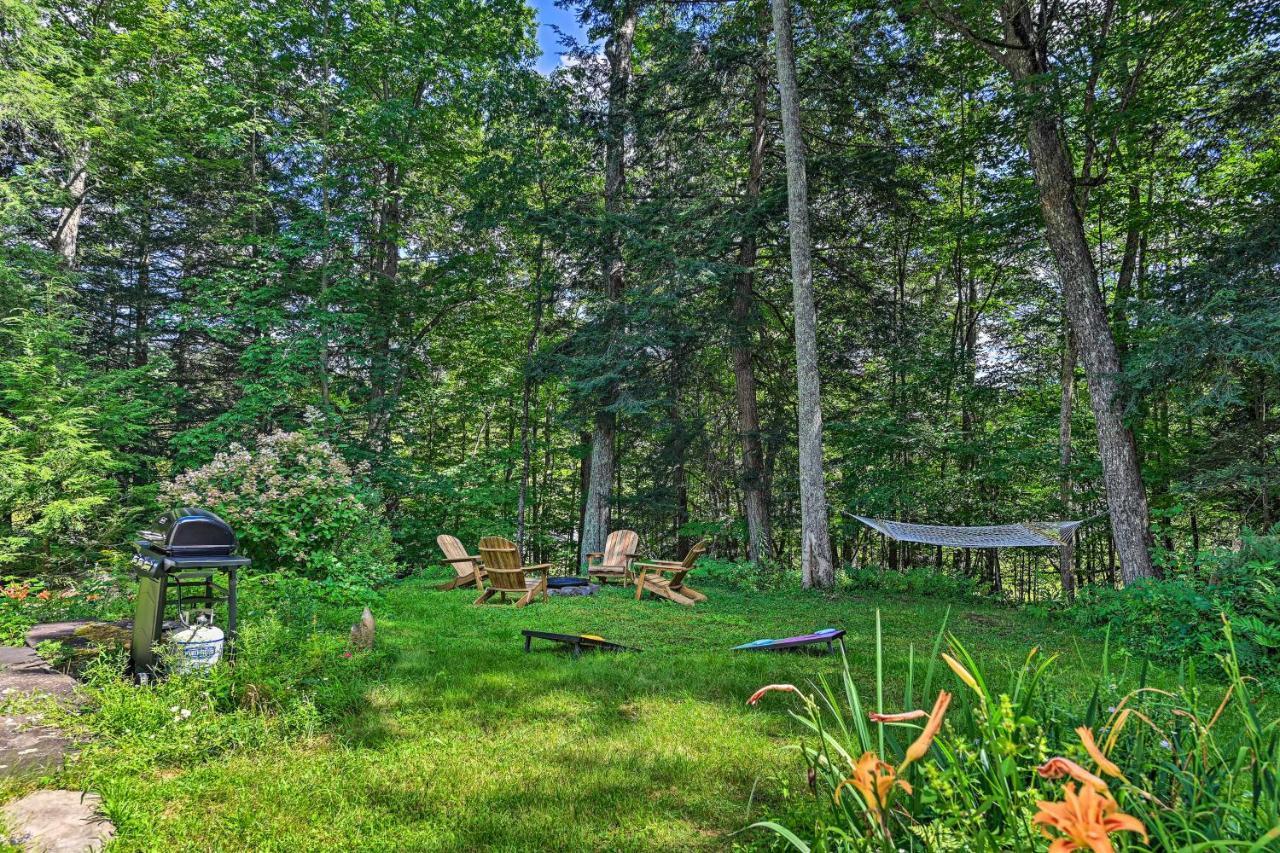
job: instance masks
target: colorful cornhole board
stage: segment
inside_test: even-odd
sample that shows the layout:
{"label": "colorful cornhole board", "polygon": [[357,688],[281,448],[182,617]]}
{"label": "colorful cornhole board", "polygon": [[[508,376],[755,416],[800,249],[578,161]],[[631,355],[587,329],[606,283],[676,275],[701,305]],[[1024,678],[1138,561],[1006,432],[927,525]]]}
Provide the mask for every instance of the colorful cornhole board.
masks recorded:
{"label": "colorful cornhole board", "polygon": [[841,641],[845,634],[843,629],[827,628],[808,634],[779,639],[762,639],[736,646],[733,650],[751,651],[760,650],[778,651],[798,648],[811,645],[826,644],[828,654],[833,651],[833,642]]}
{"label": "colorful cornhole board", "polygon": [[572,635],[526,629],[521,632],[524,637],[525,652],[530,652],[532,639],[537,638],[571,646],[574,657],[579,657],[583,648],[597,649],[603,651],[640,651],[640,649],[629,647],[614,643],[596,635]]}

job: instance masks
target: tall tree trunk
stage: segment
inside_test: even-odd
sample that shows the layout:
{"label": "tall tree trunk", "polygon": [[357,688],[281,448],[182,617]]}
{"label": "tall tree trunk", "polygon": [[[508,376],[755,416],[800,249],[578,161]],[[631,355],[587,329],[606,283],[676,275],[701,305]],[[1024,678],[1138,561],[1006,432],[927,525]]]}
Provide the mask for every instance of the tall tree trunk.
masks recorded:
{"label": "tall tree trunk", "polygon": [[813,290],[804,141],[801,132],[799,97],[795,63],[790,0],[772,0],[772,8],[788,185],[788,217],[794,306],[798,396],[799,482],[801,509],[802,580],[804,587],[831,588],[834,584],[823,470],[822,423],[816,336],[816,308]]}
{"label": "tall tree trunk", "polygon": [[[963,238],[967,224],[967,180],[969,155],[966,150],[966,156],[961,159],[958,192],[958,207],[961,224],[955,235],[952,264],[956,295],[956,320],[958,349],[963,383],[960,395],[962,457],[958,466],[961,472],[971,475],[977,458],[973,452],[973,438],[976,419],[974,409],[974,389],[976,381],[977,303],[977,277],[966,269]],[[964,91],[960,103],[960,136],[965,139],[968,109],[968,92]],[[964,502],[971,505],[970,490],[966,489]],[[972,506],[965,506],[965,516],[972,514]]]}
{"label": "tall tree trunk", "polygon": [[1139,220],[1140,208],[1140,193],[1136,179],[1130,182],[1128,189],[1128,198],[1126,238],[1113,301],[1112,312],[1114,333],[1118,352],[1123,356],[1127,349],[1129,334],[1129,303],[1133,293],[1133,284],[1138,263],[1142,234]]}
{"label": "tall tree trunk", "polygon": [[[1070,520],[1073,511],[1072,442],[1072,417],[1075,395],[1075,374],[1077,363],[1076,345],[1067,318],[1063,317],[1063,340],[1060,377],[1061,391],[1059,430],[1059,457],[1060,501],[1063,520]],[[1073,531],[1061,546],[1059,567],[1064,598],[1069,601],[1075,596],[1074,569],[1075,531]]]}
{"label": "tall tree trunk", "polygon": [[[604,288],[610,314],[609,327],[617,321],[614,316],[625,287],[618,218],[624,207],[627,101],[632,65],[632,48],[636,23],[636,9],[628,3],[616,18],[606,49],[609,65],[604,197],[605,209],[604,248],[602,267]],[[600,408],[595,417],[591,441],[590,474],[585,499],[580,556],[593,552],[602,552],[609,531],[615,461],[616,415],[610,408],[615,401],[616,389],[610,389],[605,394]]]}
{"label": "tall tree trunk", "polygon": [[402,171],[394,162],[385,162],[382,167],[384,173],[383,188],[384,198],[378,209],[375,251],[372,273],[377,326],[374,332],[374,345],[370,367],[370,401],[367,439],[370,449],[384,450],[388,441],[393,401],[392,387],[395,379],[392,352],[399,270],[402,215],[400,196]]}
{"label": "tall tree trunk", "polygon": [[[743,233],[738,256],[739,271],[736,276],[732,310],[731,350],[740,434],[743,498],[748,534],[748,557],[751,562],[758,563],[771,557],[771,536],[769,512],[769,485],[764,467],[764,456],[760,433],[756,378],[752,356],[753,326],[751,322],[755,265],[758,251],[755,220],[753,215]],[[752,103],[753,115],[746,197],[746,208],[753,212],[760,199],[767,124],[766,116],[768,76],[765,68],[758,66],[754,69]]]}
{"label": "tall tree trunk", "polygon": [[1148,505],[1133,435],[1123,421],[1123,404],[1119,380],[1120,360],[1078,206],[1073,162],[1065,142],[1063,120],[1055,109],[1048,79],[1053,72],[1048,56],[1048,39],[1055,22],[1052,14],[1037,18],[1025,0],[1006,0],[999,6],[1003,31],[1000,40],[985,39],[947,9],[929,3],[931,11],[1004,67],[1027,97],[1027,148],[1037,188],[1048,243],[1058,270],[1065,303],[1090,392],[1114,540],[1124,582],[1153,576]]}
{"label": "tall tree trunk", "polygon": [[87,140],[77,144],[70,153],[67,164],[68,176],[64,186],[66,204],[59,212],[58,223],[50,240],[51,248],[61,256],[69,269],[76,269],[78,240],[87,189],[87,170],[91,147]]}
{"label": "tall tree trunk", "polygon": [[151,256],[147,243],[150,235],[145,232],[142,238],[143,245],[139,247],[138,266],[135,283],[132,354],[132,364],[136,367],[145,366],[149,361],[148,342],[149,308],[151,299],[150,288],[150,278]]}
{"label": "tall tree trunk", "polygon": [[1067,309],[1089,385],[1113,533],[1124,583],[1153,576],[1148,506],[1133,435],[1123,421],[1119,354],[1112,334],[1080,215],[1076,206],[1071,161],[1062,138],[1060,122],[1044,115],[1033,116],[1027,140],[1049,244],[1057,264]]}
{"label": "tall tree trunk", "polygon": [[[682,531],[689,521],[688,466],[687,461],[690,438],[689,426],[683,416],[684,405],[682,392],[687,383],[686,370],[689,355],[687,343],[681,342],[676,344],[672,352],[669,379],[670,406],[669,411],[670,437],[663,457],[671,459],[670,481],[673,488],[672,526],[676,552],[683,555],[693,544],[687,534]],[[726,511],[731,502],[726,496]]]}
{"label": "tall tree trunk", "polygon": [[577,565],[581,566],[585,565],[585,554],[592,552],[584,545],[584,531],[586,522],[587,502],[584,498],[579,505],[579,495],[585,496],[590,486],[592,458],[590,452],[591,434],[583,431],[579,436],[579,476],[575,481],[570,506],[580,505],[576,529],[577,539],[576,543]]}
{"label": "tall tree trunk", "polygon": [[532,449],[530,415],[531,402],[534,391],[534,382],[531,368],[541,329],[545,303],[542,292],[545,243],[543,237],[539,236],[536,249],[533,280],[534,290],[533,321],[525,348],[525,371],[523,379],[520,426],[521,472],[517,500],[517,528],[516,533],[517,545],[524,554],[526,531],[526,509],[531,470]]}

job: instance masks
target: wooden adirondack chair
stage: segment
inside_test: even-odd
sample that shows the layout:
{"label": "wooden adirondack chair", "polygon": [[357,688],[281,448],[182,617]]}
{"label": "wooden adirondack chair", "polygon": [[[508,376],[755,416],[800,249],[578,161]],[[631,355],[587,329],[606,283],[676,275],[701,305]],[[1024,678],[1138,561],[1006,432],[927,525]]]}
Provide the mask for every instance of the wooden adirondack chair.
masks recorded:
{"label": "wooden adirondack chair", "polygon": [[451,535],[442,534],[437,537],[437,543],[444,555],[444,561],[455,570],[457,577],[436,588],[442,590],[448,590],[473,585],[479,588],[484,572],[480,556],[468,555],[459,539]]}
{"label": "wooden adirondack chair", "polygon": [[[505,603],[508,594],[521,596],[515,603],[518,608],[529,604],[540,595],[545,602],[548,598],[547,587],[547,577],[551,564],[522,566],[519,551],[515,544],[502,537],[485,537],[480,539],[479,548],[484,565],[484,574],[487,587],[474,603],[479,606],[497,594]],[[542,579],[526,578],[525,573],[542,573]]]}
{"label": "wooden adirondack chair", "polygon": [[[693,589],[684,583],[685,577],[694,566],[698,558],[705,552],[707,544],[705,539],[692,546],[682,562],[657,560],[634,564],[632,568],[638,573],[636,579],[636,600],[640,600],[646,591],[656,596],[684,605],[691,606],[708,598],[702,593]],[[663,577],[667,573],[671,574],[671,578]]]}
{"label": "wooden adirondack chair", "polygon": [[632,581],[631,563],[638,556],[634,553],[638,545],[638,534],[630,530],[619,530],[609,533],[603,553],[594,552],[587,555],[588,563],[587,571],[589,578],[597,579],[603,584],[607,584],[608,579],[615,578],[625,582]]}

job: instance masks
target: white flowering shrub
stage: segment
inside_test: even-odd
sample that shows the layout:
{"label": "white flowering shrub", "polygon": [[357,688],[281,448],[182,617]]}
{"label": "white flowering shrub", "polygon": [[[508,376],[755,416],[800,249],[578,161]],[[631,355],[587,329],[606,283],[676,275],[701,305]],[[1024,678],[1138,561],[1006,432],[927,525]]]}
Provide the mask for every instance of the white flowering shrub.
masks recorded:
{"label": "white flowering shrub", "polygon": [[234,444],[203,467],[182,474],[161,489],[161,499],[169,506],[206,506],[221,515],[235,529],[242,553],[254,559],[254,572],[278,571],[352,588],[373,586],[394,576],[394,546],[376,491],[367,485],[365,465],[350,466],[330,444],[307,432],[277,432],[259,436],[252,449]]}

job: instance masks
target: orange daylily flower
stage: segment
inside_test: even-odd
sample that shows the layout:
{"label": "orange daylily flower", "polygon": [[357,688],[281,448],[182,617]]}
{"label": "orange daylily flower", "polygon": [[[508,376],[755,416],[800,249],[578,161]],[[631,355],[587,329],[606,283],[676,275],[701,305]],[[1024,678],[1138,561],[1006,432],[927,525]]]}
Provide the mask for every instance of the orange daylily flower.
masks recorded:
{"label": "orange daylily flower", "polygon": [[[1119,805],[1113,798],[1086,786],[1077,795],[1074,784],[1065,785],[1063,802],[1038,802],[1040,810],[1033,819],[1046,837],[1052,840],[1048,853],[1069,853],[1076,850],[1088,850],[1094,853],[1115,853],[1110,834],[1118,832],[1139,832],[1145,841],[1148,837],[1143,823],[1133,816],[1118,812]],[[1057,836],[1050,832],[1051,828],[1062,834]]]}
{"label": "orange daylily flower", "polygon": [[928,722],[919,736],[908,748],[902,765],[903,769],[908,765],[923,758],[942,724],[944,716],[951,700],[951,694],[946,691],[940,691],[934,706],[930,713]]}
{"label": "orange daylily flower", "polygon": [[1115,778],[1123,778],[1123,774],[1118,766],[1106,757],[1097,745],[1092,731],[1087,727],[1081,726],[1075,730],[1087,752],[1097,765],[1100,771]]}
{"label": "orange daylily flower", "polygon": [[759,689],[746,701],[750,705],[756,705],[765,694],[776,691],[798,693],[800,692],[793,684],[770,684]]}
{"label": "orange daylily flower", "polygon": [[857,790],[868,810],[879,818],[895,785],[901,788],[908,794],[912,793],[911,785],[897,777],[897,772],[893,766],[881,760],[875,752],[869,751],[862,755],[854,765],[852,775],[837,786],[834,796],[838,803],[842,789],[847,785]]}
{"label": "orange daylily flower", "polygon": [[1099,792],[1108,790],[1108,784],[1102,779],[1071,760],[1063,757],[1053,757],[1036,769],[1043,779],[1057,779],[1068,776]]}
{"label": "orange daylily flower", "polygon": [[873,711],[868,714],[869,720],[874,723],[897,723],[910,721],[928,716],[928,713],[921,709],[917,709],[911,711],[899,713],[882,713]]}
{"label": "orange daylily flower", "polygon": [[940,656],[962,682],[981,695],[981,691],[977,682],[973,675],[961,664],[956,659],[945,653]]}

